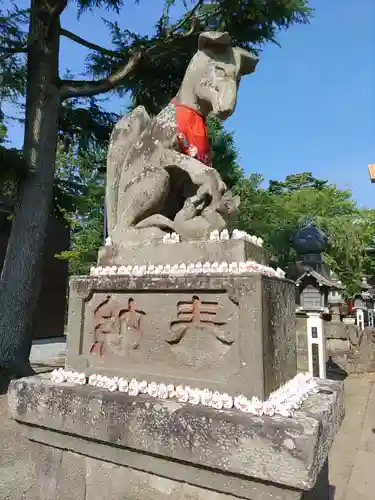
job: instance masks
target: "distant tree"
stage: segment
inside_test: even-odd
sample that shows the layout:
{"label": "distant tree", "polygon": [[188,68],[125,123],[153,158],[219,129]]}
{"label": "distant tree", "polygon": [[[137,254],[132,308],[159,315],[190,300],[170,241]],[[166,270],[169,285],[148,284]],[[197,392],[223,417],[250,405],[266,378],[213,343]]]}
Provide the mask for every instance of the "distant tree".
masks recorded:
{"label": "distant tree", "polygon": [[287,176],[284,181],[279,181],[271,180],[268,189],[270,193],[275,194],[280,194],[306,188],[320,190],[324,188],[328,181],[323,180],[313,177],[311,172],[302,172],[304,173],[291,174]]}
{"label": "distant tree", "polygon": [[263,237],[266,245],[280,266],[284,267],[296,257],[292,245],[292,237],[303,222],[313,218],[321,229],[327,232],[329,238],[326,259],[330,266],[339,276],[346,288],[345,292],[349,297],[357,290],[363,274],[371,273],[375,266],[366,254],[366,250],[374,240],[375,232],[375,218],[373,211],[359,210],[349,190],[342,190],[324,180],[314,178],[310,172],[287,175],[285,181],[271,181],[268,188],[262,186],[262,177],[256,174],[240,181],[236,188],[242,201],[237,223],[238,227]]}

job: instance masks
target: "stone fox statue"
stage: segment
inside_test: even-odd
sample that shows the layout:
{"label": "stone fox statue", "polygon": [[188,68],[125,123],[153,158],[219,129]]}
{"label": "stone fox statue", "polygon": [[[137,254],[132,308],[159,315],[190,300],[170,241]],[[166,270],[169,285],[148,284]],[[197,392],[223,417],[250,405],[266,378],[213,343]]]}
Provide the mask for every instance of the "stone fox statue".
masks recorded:
{"label": "stone fox statue", "polygon": [[120,120],[112,132],[108,154],[106,196],[108,232],[113,244],[122,245],[159,239],[167,232],[175,231],[184,239],[205,239],[214,228],[220,230],[226,228],[226,217],[238,207],[239,199],[232,196],[216,170],[212,166],[205,119],[210,112],[223,120],[229,117],[235,109],[239,84],[242,76],[254,72],[258,59],[251,53],[241,48],[231,46],[231,39],[227,32],[204,32],[199,35],[198,50],[190,62],[177,95],[156,117],[150,118],[144,107],[140,106]]}

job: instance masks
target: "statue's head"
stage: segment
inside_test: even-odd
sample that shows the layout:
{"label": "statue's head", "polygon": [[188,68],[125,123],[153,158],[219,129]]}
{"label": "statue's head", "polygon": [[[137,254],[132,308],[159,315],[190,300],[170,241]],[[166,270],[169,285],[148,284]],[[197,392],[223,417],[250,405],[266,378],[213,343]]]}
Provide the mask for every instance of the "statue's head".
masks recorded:
{"label": "statue's head", "polygon": [[200,110],[205,115],[211,112],[221,120],[225,120],[234,112],[236,104],[238,87],[242,76],[254,72],[259,59],[247,50],[237,47],[232,47],[230,35],[226,32],[202,32],[199,37],[197,52],[192,59],[189,65],[179,94],[183,95],[185,86],[187,91],[193,92]]}

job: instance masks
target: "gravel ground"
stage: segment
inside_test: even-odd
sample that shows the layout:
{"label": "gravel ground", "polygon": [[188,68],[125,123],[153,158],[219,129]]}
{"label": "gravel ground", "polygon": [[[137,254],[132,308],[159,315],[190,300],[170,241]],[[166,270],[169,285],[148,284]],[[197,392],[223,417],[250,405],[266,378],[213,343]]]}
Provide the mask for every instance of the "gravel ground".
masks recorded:
{"label": "gravel ground", "polygon": [[[26,495],[27,486],[31,473],[29,466],[29,443],[20,433],[17,423],[8,418],[7,394],[1,394],[0,397],[0,500],[31,500]],[[56,366],[33,365],[34,370],[38,372],[43,372],[52,370]]]}

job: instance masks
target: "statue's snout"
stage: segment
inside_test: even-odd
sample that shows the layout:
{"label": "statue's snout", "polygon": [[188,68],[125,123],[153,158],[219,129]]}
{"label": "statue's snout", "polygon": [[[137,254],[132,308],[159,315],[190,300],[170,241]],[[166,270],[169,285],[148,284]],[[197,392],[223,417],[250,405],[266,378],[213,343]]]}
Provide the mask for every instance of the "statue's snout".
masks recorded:
{"label": "statue's snout", "polygon": [[222,120],[225,120],[232,115],[235,109],[237,100],[237,85],[235,79],[225,78],[220,83],[218,87],[218,93],[216,98],[213,103],[213,114]]}

